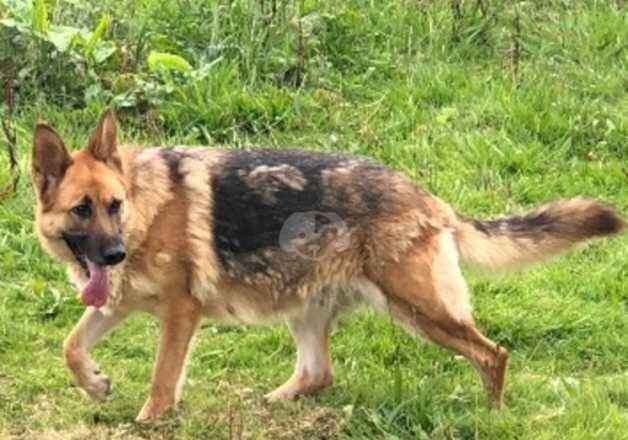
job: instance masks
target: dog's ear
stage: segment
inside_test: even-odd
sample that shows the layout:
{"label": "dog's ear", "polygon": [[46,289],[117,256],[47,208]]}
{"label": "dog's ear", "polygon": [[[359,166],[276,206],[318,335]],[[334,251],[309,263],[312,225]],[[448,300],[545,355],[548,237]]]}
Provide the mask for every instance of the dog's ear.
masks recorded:
{"label": "dog's ear", "polygon": [[102,115],[97,126],[93,132],[89,140],[88,149],[94,158],[101,161],[118,165],[119,163],[117,148],[117,128],[114,114],[112,110],[108,108]]}
{"label": "dog's ear", "polygon": [[60,182],[67,169],[72,164],[72,159],[60,137],[53,128],[45,123],[38,123],[35,128],[33,139],[32,162],[32,169],[33,179],[39,195],[43,196]]}

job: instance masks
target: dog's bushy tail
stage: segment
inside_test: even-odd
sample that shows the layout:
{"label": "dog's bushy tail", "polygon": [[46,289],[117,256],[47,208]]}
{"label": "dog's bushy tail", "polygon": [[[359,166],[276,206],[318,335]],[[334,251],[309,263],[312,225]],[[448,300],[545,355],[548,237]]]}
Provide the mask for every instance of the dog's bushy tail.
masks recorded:
{"label": "dog's bushy tail", "polygon": [[574,198],[560,200],[540,207],[531,211],[486,221],[470,219],[457,215],[456,234],[458,246],[463,260],[480,267],[492,269],[506,269],[528,264],[570,248],[586,240],[620,233],[628,228],[628,222],[611,206],[599,201],[582,198]]}

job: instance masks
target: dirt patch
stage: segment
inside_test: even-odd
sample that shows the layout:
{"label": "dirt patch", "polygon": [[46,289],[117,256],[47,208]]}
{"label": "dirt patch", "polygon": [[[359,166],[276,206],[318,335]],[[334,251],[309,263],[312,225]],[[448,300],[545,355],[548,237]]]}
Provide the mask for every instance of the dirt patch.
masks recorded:
{"label": "dirt patch", "polygon": [[229,440],[241,440],[266,438],[274,440],[315,439],[333,439],[346,428],[348,418],[344,412],[337,408],[320,405],[310,399],[299,402],[283,402],[268,404],[255,394],[253,390],[222,383],[218,387],[231,398],[219,422],[228,426]]}
{"label": "dirt patch", "polygon": [[[0,440],[93,440],[145,440],[147,437],[141,437],[131,433],[123,429],[112,429],[93,426],[79,425],[72,430],[30,431],[26,431],[12,434],[6,433],[0,433]],[[159,439],[159,437],[152,437],[155,439]]]}
{"label": "dirt patch", "polygon": [[[70,429],[44,429],[39,431],[26,428],[10,432],[0,432],[0,440],[177,440],[203,438],[234,440],[321,440],[334,439],[345,430],[349,416],[343,409],[322,405],[315,400],[310,398],[295,402],[283,402],[268,404],[262,399],[260,393],[248,388],[220,381],[212,392],[220,399],[208,399],[207,405],[198,406],[184,400],[181,407],[154,423],[142,424],[101,420],[92,424],[79,422]],[[39,414],[45,415],[45,419],[54,423],[54,405],[45,399],[40,399],[36,405]]]}

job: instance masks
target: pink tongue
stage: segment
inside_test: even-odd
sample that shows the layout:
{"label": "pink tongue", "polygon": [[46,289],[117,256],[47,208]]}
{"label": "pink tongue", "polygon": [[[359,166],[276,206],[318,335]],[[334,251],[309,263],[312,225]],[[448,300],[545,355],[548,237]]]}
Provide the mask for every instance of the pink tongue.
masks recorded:
{"label": "pink tongue", "polygon": [[90,277],[87,283],[84,287],[81,294],[81,298],[84,303],[89,306],[93,306],[98,308],[102,306],[106,303],[108,294],[108,276],[107,269],[104,267],[91,262],[92,261],[87,260],[88,270],[89,268]]}

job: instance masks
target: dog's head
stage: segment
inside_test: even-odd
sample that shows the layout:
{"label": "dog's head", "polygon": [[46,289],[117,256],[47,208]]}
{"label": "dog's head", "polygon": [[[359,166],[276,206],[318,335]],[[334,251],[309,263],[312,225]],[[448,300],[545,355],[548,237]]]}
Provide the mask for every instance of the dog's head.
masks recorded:
{"label": "dog's head", "polygon": [[108,275],[109,267],[122,262],[126,256],[123,231],[128,213],[127,202],[127,190],[116,142],[116,125],[113,112],[108,111],[103,114],[86,147],[70,154],[59,136],[53,128],[44,123],[37,124],[34,132],[32,158],[32,172],[38,200],[37,217],[37,229],[41,242],[50,253],[64,261],[80,265],[88,278],[81,297],[86,304],[100,306],[106,302],[109,286]]}

